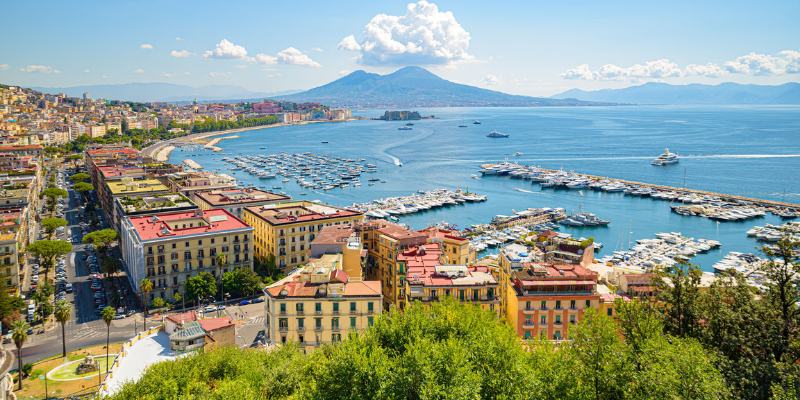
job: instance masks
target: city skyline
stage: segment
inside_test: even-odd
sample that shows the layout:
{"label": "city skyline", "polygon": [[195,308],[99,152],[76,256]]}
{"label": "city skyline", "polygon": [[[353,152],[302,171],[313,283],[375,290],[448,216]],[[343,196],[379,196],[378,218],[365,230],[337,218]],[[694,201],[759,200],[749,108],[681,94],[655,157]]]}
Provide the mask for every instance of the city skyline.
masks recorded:
{"label": "city skyline", "polygon": [[587,2],[565,5],[514,3],[493,4],[490,10],[475,2],[425,1],[413,2],[403,1],[364,5],[345,1],[334,7],[293,7],[288,4],[265,5],[250,1],[213,9],[210,3],[94,3],[80,8],[54,2],[18,3],[9,5],[10,15],[37,15],[36,29],[30,29],[30,19],[20,18],[8,22],[9,31],[26,32],[0,44],[0,79],[3,83],[49,87],[140,82],[166,82],[193,86],[234,85],[255,91],[272,92],[309,89],[359,69],[385,74],[405,65],[420,65],[452,81],[518,94],[548,96],[573,88],[592,89],[622,87],[655,81],[677,84],[731,82],[769,84],[799,81],[800,53],[795,37],[800,37],[800,28],[791,22],[800,5],[789,2],[775,2],[754,8],[745,3],[671,3],[669,8],[618,2],[595,4]]}

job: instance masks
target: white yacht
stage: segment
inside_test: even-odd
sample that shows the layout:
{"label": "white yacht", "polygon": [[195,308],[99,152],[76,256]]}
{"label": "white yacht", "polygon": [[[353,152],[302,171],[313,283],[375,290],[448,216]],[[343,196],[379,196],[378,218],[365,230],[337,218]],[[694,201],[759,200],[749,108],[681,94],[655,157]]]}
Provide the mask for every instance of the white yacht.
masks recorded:
{"label": "white yacht", "polygon": [[667,147],[664,152],[651,162],[651,165],[661,166],[678,163],[679,161],[679,156],[675,153],[671,153]]}

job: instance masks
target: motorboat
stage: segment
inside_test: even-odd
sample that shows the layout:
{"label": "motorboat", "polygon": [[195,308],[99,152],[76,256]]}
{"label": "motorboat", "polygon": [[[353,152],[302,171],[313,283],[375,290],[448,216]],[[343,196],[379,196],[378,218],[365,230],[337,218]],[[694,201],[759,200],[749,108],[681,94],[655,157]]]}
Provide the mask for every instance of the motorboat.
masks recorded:
{"label": "motorboat", "polygon": [[495,131],[491,131],[487,136],[487,137],[492,138],[507,138],[511,135]]}
{"label": "motorboat", "polygon": [[671,153],[667,147],[664,152],[651,162],[651,165],[660,166],[674,164],[679,162],[679,156],[675,153]]}

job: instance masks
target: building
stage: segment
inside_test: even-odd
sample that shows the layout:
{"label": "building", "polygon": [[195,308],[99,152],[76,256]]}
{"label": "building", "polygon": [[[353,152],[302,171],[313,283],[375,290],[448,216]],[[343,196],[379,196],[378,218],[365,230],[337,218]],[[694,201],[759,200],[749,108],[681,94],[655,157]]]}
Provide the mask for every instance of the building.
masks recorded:
{"label": "building", "polygon": [[255,256],[263,258],[274,256],[276,265],[282,269],[287,270],[306,263],[310,258],[310,243],[314,240],[317,233],[327,226],[350,225],[363,220],[363,213],[307,201],[299,201],[252,207],[247,207],[243,210],[242,218],[246,223],[254,228],[255,243]]}
{"label": "building", "polygon": [[155,196],[169,194],[170,192],[169,188],[160,181],[156,179],[135,179],[127,177],[119,180],[106,181],[106,184],[97,190],[98,195],[102,208],[109,219],[113,220],[115,204],[115,198],[120,197],[132,197]]}
{"label": "building", "polygon": [[20,272],[21,267],[20,263],[19,252],[24,244],[23,237],[26,233],[25,228],[19,225],[26,220],[23,217],[23,209],[4,209],[0,210],[0,277],[5,288],[9,293],[18,294],[20,290],[21,277]]}
{"label": "building", "polygon": [[619,276],[618,280],[620,293],[621,292],[633,297],[649,297],[654,295],[657,289],[656,282],[659,278],[657,274],[653,273],[626,273]]}
{"label": "building", "polygon": [[[448,297],[452,297],[463,303],[470,303],[499,314],[500,308],[499,286],[497,281],[487,266],[447,265],[429,265],[425,262],[418,262],[413,259],[407,259],[406,263],[407,271],[405,286],[406,303],[419,301],[425,304]],[[417,255],[427,247],[432,245],[426,245],[416,250]]]}
{"label": "building", "polygon": [[120,245],[128,277],[133,288],[138,293],[141,280],[145,278],[152,280],[154,288],[147,301],[151,301],[156,296],[167,298],[182,292],[187,279],[203,271],[211,273],[219,279],[223,273],[236,268],[253,268],[253,262],[251,248],[253,229],[225,210],[218,210],[203,210],[163,213],[146,216],[124,217],[121,222]]}
{"label": "building", "polygon": [[450,264],[455,264],[466,265],[474,263],[477,258],[477,254],[474,249],[470,246],[470,241],[466,238],[459,236],[456,231],[434,227],[430,227],[419,231],[428,235],[428,242],[441,244],[443,249],[443,254],[445,258],[445,263]]}
{"label": "building", "polygon": [[228,317],[198,319],[194,311],[180,314],[171,315],[165,318],[165,331],[169,336],[171,350],[179,352],[186,352],[200,349],[209,350],[223,346],[235,346],[235,323]]}
{"label": "building", "polygon": [[168,212],[187,211],[198,209],[198,207],[185,196],[177,193],[169,193],[156,195],[142,194],[121,195],[114,198],[114,209],[112,217],[113,226],[118,230],[121,228],[120,222],[124,217],[128,217],[150,215]]}
{"label": "building", "polygon": [[601,298],[597,290],[597,273],[577,264],[526,263],[521,269],[508,272],[509,279],[505,286],[508,312],[506,316],[507,320],[523,339],[541,338],[555,340],[568,339],[570,326],[576,324],[588,308],[600,309]]}
{"label": "building", "polygon": [[233,189],[225,189],[219,190],[201,191],[194,193],[194,198],[199,208],[204,210],[216,208],[223,208],[240,218],[244,207],[261,206],[290,200],[289,196],[277,194],[254,188],[235,188]]}
{"label": "building", "polygon": [[167,185],[171,190],[185,195],[194,201],[196,200],[194,194],[198,192],[214,190],[223,190],[234,189],[237,187],[236,180],[231,176],[224,174],[217,174],[205,171],[193,171],[189,172],[180,172],[167,175],[166,180]]}
{"label": "building", "polygon": [[375,281],[351,281],[342,268],[342,255],[328,254],[313,260],[287,277],[265,289],[267,299],[265,303],[265,334],[268,344],[280,344],[294,341],[307,350],[312,349],[326,343],[339,342],[351,332],[360,332],[371,326],[382,311],[382,299],[380,283]]}
{"label": "building", "polygon": [[359,281],[363,280],[365,271],[367,251],[363,249],[360,238],[352,226],[344,225],[324,227],[316,236],[310,244],[310,253],[312,259],[317,259],[322,257],[327,254],[342,254],[342,268],[348,276],[350,281]]}

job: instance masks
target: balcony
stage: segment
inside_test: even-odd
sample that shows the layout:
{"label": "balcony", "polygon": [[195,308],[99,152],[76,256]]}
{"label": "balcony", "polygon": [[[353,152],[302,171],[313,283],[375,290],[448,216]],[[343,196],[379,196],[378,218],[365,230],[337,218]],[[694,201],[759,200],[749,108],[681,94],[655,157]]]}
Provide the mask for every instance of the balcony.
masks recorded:
{"label": "balcony", "polygon": [[280,326],[279,329],[280,332],[287,332],[288,330],[288,326]]}
{"label": "balcony", "polygon": [[304,332],[305,330],[305,326],[298,326],[297,329],[298,332]]}
{"label": "balcony", "polygon": [[321,332],[322,330],[322,326],[315,326],[314,330],[317,332]]}

